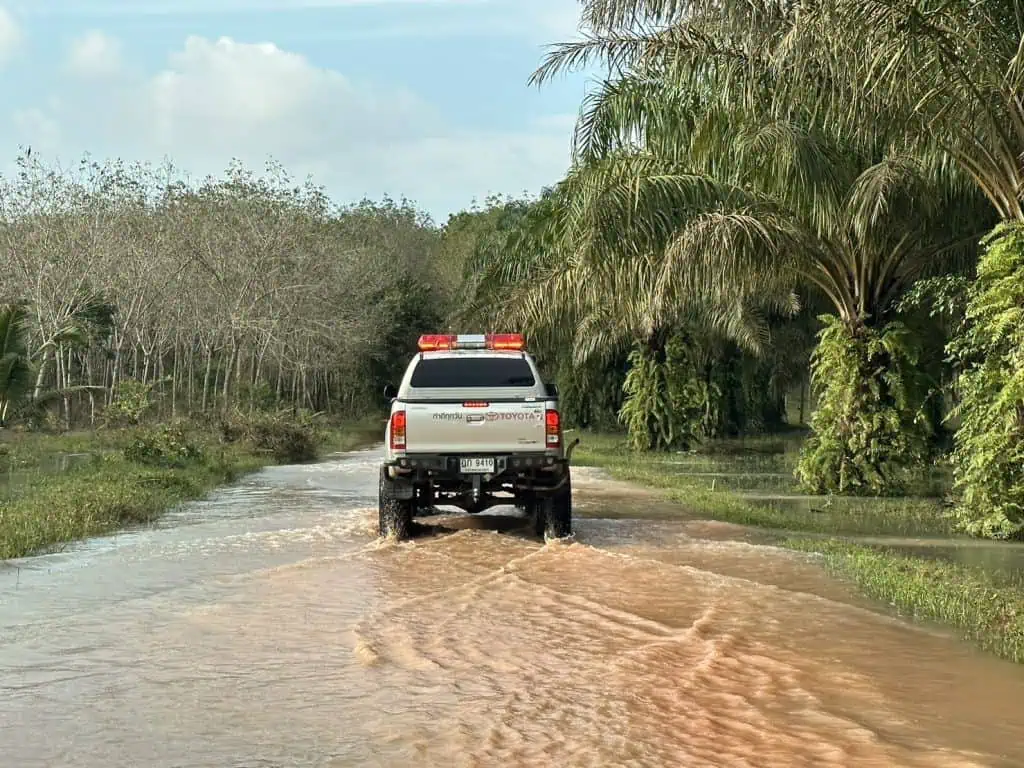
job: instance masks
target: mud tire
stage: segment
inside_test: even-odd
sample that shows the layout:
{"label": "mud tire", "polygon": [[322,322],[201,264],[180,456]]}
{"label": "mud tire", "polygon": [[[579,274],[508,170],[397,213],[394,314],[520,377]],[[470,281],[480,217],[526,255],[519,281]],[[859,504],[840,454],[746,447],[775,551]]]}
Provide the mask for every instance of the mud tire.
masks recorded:
{"label": "mud tire", "polygon": [[538,505],[535,525],[539,535],[542,531],[545,540],[564,539],[572,536],[572,499],[571,476],[567,476],[566,484],[553,495],[543,498]]}
{"label": "mud tire", "polygon": [[387,491],[385,480],[386,469],[382,467],[380,471],[380,478],[378,499],[379,513],[378,535],[383,538],[391,537],[399,541],[407,540],[411,535],[414,508],[416,503],[415,499],[404,500],[392,497]]}
{"label": "mud tire", "polygon": [[516,506],[523,511],[529,523],[530,529],[535,536],[540,537],[544,536],[546,521],[541,502],[536,500],[532,500]]}

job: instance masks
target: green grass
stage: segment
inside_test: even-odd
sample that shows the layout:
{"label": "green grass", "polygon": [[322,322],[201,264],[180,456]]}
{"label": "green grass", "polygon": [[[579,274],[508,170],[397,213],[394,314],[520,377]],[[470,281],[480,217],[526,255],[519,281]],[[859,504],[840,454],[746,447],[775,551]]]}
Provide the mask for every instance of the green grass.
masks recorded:
{"label": "green grass", "polygon": [[[936,558],[911,555],[890,546],[857,544],[843,537],[864,536],[957,537],[938,500],[925,498],[884,499],[862,498],[801,499],[796,503],[754,503],[737,495],[737,489],[759,487],[750,481],[757,472],[790,472],[799,449],[799,436],[764,438],[709,446],[693,454],[631,454],[622,436],[580,433],[581,442],[573,456],[575,464],[602,467],[615,478],[662,490],[667,498],[679,504],[681,518],[718,520],[754,527],[776,534],[774,543],[796,550],[821,555],[827,570],[857,586],[863,593],[912,618],[943,623],[988,652],[1016,662],[1024,662],[1024,583],[995,570]],[[699,472],[732,469],[731,481],[711,487],[706,479],[680,474],[678,462]]]}
{"label": "green grass", "polygon": [[[575,464],[602,467],[617,479],[664,490],[667,498],[677,502],[691,516],[775,530],[834,535],[865,535],[948,536],[954,533],[953,525],[937,498],[861,498],[839,497],[822,498],[801,496],[791,478],[799,448],[800,435],[714,443],[694,454],[668,453],[635,454],[628,451],[623,437],[579,432],[581,442],[572,456]],[[761,500],[755,503],[738,495],[743,489],[759,496],[768,492],[791,497],[784,500]],[[781,474],[774,487],[765,488],[764,473]],[[696,477],[691,473],[710,473],[719,472],[726,477]],[[747,454],[740,450],[745,443]]]}
{"label": "green grass", "polygon": [[904,555],[883,547],[873,548],[835,540],[812,540],[795,538],[781,542],[792,549],[821,554],[829,571],[856,584],[866,595],[895,607],[901,614],[917,619],[939,622],[957,628],[962,636],[995,655],[1019,663],[1024,662],[1024,589],[1018,584],[1008,584],[982,570],[955,563]]}
{"label": "green grass", "polygon": [[[0,475],[0,560],[55,550],[67,542],[109,533],[131,525],[151,522],[180,502],[203,497],[216,487],[276,461],[273,451],[245,439],[224,444],[212,430],[191,424],[181,432],[200,449],[196,457],[144,461],[127,459],[124,449],[137,440],[164,440],[151,427],[58,435],[34,433],[0,433],[0,470],[7,464],[6,476]],[[380,419],[370,419],[316,428],[314,441],[318,454],[352,449],[381,439]],[[53,457],[69,453],[87,453],[87,459],[62,471],[53,471]]]}

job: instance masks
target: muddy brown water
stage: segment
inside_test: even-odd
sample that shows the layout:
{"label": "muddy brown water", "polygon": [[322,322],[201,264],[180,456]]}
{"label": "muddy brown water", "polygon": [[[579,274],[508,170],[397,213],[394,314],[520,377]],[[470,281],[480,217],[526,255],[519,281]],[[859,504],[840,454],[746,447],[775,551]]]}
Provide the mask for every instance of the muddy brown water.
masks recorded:
{"label": "muddy brown water", "polygon": [[[311,466],[270,468],[164,519],[159,527],[92,541],[59,554],[22,560],[0,568],[0,766],[292,767],[296,766],[1024,766],[1024,668],[979,654],[946,632],[896,619],[829,579],[811,558],[766,546],[734,527],[672,519],[653,496],[577,470],[577,541],[543,545],[522,531],[513,509],[474,519],[452,517],[411,543],[381,544],[374,538],[377,451],[364,451]],[[612,519],[623,504],[651,510],[650,519]]]}

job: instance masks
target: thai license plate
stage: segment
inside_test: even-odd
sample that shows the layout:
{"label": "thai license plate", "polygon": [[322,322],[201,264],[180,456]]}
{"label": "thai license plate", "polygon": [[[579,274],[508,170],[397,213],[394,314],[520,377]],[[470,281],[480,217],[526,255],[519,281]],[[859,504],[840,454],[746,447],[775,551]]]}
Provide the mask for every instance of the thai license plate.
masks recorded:
{"label": "thai license plate", "polygon": [[495,461],[493,457],[475,457],[471,458],[460,458],[460,471],[464,473],[493,473],[495,470]]}

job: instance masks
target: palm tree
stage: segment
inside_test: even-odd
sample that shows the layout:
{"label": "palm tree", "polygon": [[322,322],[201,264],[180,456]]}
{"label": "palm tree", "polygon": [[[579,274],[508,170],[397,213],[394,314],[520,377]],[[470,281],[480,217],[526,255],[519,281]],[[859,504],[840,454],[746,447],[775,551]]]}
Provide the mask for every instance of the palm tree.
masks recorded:
{"label": "palm tree", "polygon": [[[63,400],[67,418],[69,397],[80,392],[105,392],[105,386],[83,385],[43,389],[40,373],[45,369],[48,353],[62,345],[81,345],[90,333],[109,324],[113,307],[98,300],[87,304],[72,317],[70,322],[31,352],[29,348],[29,317],[25,303],[8,304],[0,312],[0,427],[5,425],[13,409],[29,406],[36,416],[56,402]],[[70,426],[66,419],[65,426]]]}
{"label": "palm tree", "polygon": [[[772,76],[771,114],[788,119],[795,115],[848,141],[872,147],[882,134],[920,152],[940,151],[970,177],[1003,219],[1024,221],[1024,49],[1024,8],[1018,0],[823,0],[814,3],[780,0],[583,0],[584,40],[556,46],[531,80],[541,83],[560,71],[602,59],[616,73],[647,65],[677,67],[696,79],[709,72],[751,82],[766,74]],[[732,97],[744,95],[733,88]]]}
{"label": "palm tree", "polygon": [[0,427],[5,427],[8,413],[12,405],[16,407],[31,391],[33,372],[30,362],[26,340],[27,334],[26,321],[27,315],[25,307],[20,304],[9,304],[0,311]]}
{"label": "palm tree", "polygon": [[[558,202],[538,211],[543,224],[493,270],[523,287],[519,294],[504,287],[500,311],[593,340],[599,327],[612,336],[665,328],[696,309],[728,330],[751,326],[723,320],[740,318],[754,295],[780,306],[797,283],[823,296],[834,309],[815,362],[818,372],[846,377],[822,382],[846,408],[823,408],[801,473],[809,487],[880,490],[896,481],[885,466],[900,467],[921,457],[920,440],[901,438],[914,435],[915,402],[904,385],[914,360],[905,335],[895,323],[898,297],[919,277],[971,257],[979,235],[995,222],[990,207],[964,176],[938,156],[913,154],[897,134],[865,133],[856,140],[829,133],[800,107],[780,111],[776,94],[782,77],[770,54],[792,36],[797,14],[781,5],[661,2],[633,3],[593,0],[586,11],[598,33],[583,43],[560,47],[537,73],[536,81],[597,54],[608,60],[612,74],[584,106],[577,126],[574,167],[558,189]],[[673,17],[669,26],[639,33],[614,29],[638,4]]]}
{"label": "palm tree", "polygon": [[[783,51],[791,77],[779,100],[805,100],[814,110],[819,123],[856,141],[870,133],[871,120],[880,120],[921,151],[940,150],[971,178],[1004,220],[1024,221],[1024,40],[1024,8],[1018,0],[954,0],[939,3],[922,0],[833,0],[815,7],[796,23]],[[831,87],[808,89],[811,82]]]}

